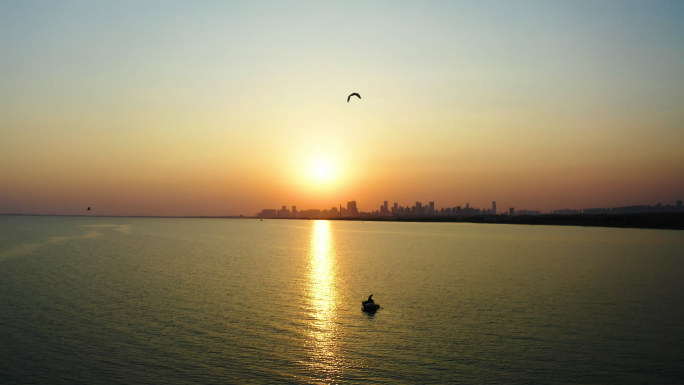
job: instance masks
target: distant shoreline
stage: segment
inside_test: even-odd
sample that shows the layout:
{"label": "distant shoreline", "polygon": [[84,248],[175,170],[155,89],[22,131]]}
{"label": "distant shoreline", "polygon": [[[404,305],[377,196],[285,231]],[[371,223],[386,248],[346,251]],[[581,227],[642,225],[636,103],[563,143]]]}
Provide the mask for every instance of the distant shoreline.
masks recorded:
{"label": "distant shoreline", "polygon": [[139,216],[127,215],[123,216],[105,215],[70,215],[48,214],[0,214],[0,216],[45,216],[78,217],[125,218],[186,218],[209,219],[267,219],[271,220],[286,219],[315,220],[319,219],[351,221],[404,222],[448,223],[510,224],[596,227],[630,228],[684,230],[684,211],[674,213],[609,214],[573,214],[567,215],[553,214],[531,215],[498,215],[463,217],[432,216],[428,217],[363,217],[325,218],[260,218],[256,216]]}
{"label": "distant shoreline", "polygon": [[632,214],[573,214],[569,215],[553,214],[531,215],[517,215],[513,216],[505,215],[493,216],[455,217],[436,217],[374,218],[339,218],[334,220],[390,221],[407,222],[440,222],[463,223],[498,224],[539,225],[598,227],[629,228],[658,229],[684,230],[684,212],[675,213],[654,213]]}

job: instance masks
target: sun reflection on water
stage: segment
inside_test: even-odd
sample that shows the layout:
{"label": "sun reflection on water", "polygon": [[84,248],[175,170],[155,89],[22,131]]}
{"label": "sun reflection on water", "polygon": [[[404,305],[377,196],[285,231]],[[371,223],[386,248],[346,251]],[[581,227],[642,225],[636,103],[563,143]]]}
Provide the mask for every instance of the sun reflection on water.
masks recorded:
{"label": "sun reflection on water", "polygon": [[341,373],[342,365],[338,343],[337,314],[338,296],[335,284],[335,251],[329,221],[320,220],[313,223],[311,242],[309,253],[309,283],[308,287],[309,321],[308,347],[310,354],[309,366],[316,372],[316,377],[323,378],[325,382],[332,382]]}

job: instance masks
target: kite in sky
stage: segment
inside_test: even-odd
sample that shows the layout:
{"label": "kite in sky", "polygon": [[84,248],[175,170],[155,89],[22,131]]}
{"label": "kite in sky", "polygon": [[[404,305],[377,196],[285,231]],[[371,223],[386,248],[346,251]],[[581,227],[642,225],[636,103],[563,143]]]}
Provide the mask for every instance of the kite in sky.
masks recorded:
{"label": "kite in sky", "polygon": [[348,96],[347,101],[348,102],[349,102],[351,97],[354,96],[359,97],[357,98],[361,99],[361,96],[357,93],[352,93]]}

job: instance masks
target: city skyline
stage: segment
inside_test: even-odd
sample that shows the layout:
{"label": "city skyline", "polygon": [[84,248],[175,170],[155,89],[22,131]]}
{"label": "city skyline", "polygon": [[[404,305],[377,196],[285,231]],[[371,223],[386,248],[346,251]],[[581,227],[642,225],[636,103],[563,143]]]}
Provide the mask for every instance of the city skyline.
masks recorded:
{"label": "city skyline", "polygon": [[449,207],[442,207],[436,206],[434,201],[430,201],[425,205],[417,200],[413,206],[405,206],[395,202],[390,206],[386,199],[376,210],[368,211],[359,210],[356,201],[347,201],[346,205],[332,206],[328,209],[298,209],[296,205],[289,206],[283,205],[278,209],[263,209],[253,217],[260,218],[279,218],[290,219],[294,218],[313,219],[319,218],[323,219],[346,218],[388,218],[453,217],[499,216],[534,215],[552,214],[559,215],[596,214],[627,214],[677,212],[684,212],[684,207],[681,200],[677,200],[674,204],[658,202],[654,205],[638,205],[614,207],[598,207],[575,209],[568,208],[546,212],[530,208],[523,209],[512,207],[498,211],[496,201],[492,201],[490,208],[481,208],[473,207],[468,204]]}
{"label": "city skyline", "polygon": [[[0,213],[80,215],[92,206],[94,215],[207,216],[252,215],[269,202],[288,202],[299,207],[325,207],[331,202],[357,201],[361,212],[375,209],[367,202],[432,200],[453,207],[468,201],[475,207],[488,207],[495,196],[506,206],[548,211],[570,208],[630,206],[650,202],[674,202],[684,197],[684,22],[684,2],[667,1],[577,2],[573,1],[485,2],[331,1],[251,2],[38,2],[30,0],[0,2]],[[346,99],[354,91],[363,98]]]}

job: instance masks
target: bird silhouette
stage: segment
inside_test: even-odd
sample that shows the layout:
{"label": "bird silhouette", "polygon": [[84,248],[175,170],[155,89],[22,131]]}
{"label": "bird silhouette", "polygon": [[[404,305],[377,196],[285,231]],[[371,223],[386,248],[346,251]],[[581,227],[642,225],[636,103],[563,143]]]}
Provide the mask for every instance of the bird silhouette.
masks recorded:
{"label": "bird silhouette", "polygon": [[361,99],[361,96],[357,93],[352,93],[348,96],[347,101],[348,102],[349,102],[351,97],[354,96],[359,97],[357,98]]}
{"label": "bird silhouette", "polygon": [[91,207],[89,206],[87,209],[87,211],[91,211]]}

